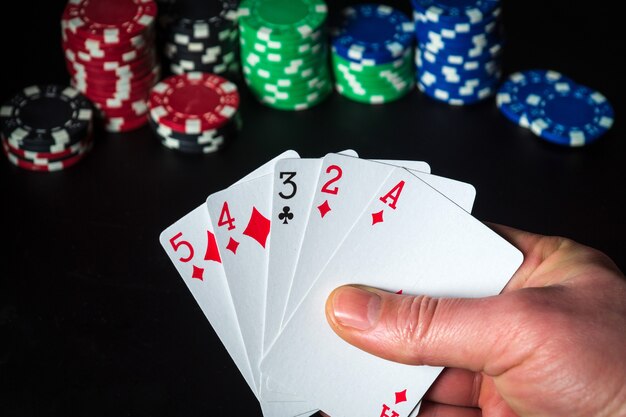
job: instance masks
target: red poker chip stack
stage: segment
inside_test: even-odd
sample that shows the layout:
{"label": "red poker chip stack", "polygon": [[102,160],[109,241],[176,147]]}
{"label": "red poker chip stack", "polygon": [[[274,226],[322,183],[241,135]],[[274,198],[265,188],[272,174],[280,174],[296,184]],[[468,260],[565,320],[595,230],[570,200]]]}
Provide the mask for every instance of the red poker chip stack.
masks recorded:
{"label": "red poker chip stack", "polygon": [[238,133],[241,127],[241,119],[239,113],[240,96],[236,85],[227,79],[212,73],[198,72],[190,72],[184,74],[167,77],[156,85],[151,91],[149,100],[150,125],[164,147],[187,153],[213,153],[228,145]]}
{"label": "red poker chip stack", "polygon": [[102,119],[105,129],[110,132],[125,132],[141,127],[147,123],[148,108],[147,101],[150,90],[160,79],[160,66],[155,47],[157,6],[154,0],[68,0],[61,20],[63,44],[67,69],[71,77],[71,84],[92,101]]}

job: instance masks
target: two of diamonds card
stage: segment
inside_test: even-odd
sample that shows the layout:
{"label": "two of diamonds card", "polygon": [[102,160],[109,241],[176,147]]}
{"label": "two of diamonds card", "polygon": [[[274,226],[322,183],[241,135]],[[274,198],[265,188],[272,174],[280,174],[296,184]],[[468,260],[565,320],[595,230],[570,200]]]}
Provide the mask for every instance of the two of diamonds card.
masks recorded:
{"label": "two of diamonds card", "polygon": [[161,233],[160,242],[259,402],[265,417],[310,415],[321,409],[333,417],[369,416],[409,417],[417,414],[421,398],[440,373],[442,368],[397,364],[360,351],[335,335],[325,319],[325,301],[333,289],[344,284],[360,284],[397,292],[456,297],[480,297],[499,293],[522,262],[522,254],[470,214],[476,191],[470,184],[430,174],[429,165],[419,161],[362,160],[352,151],[334,153],[318,159],[301,159],[295,151],[287,151],[226,189],[210,195],[205,202]]}

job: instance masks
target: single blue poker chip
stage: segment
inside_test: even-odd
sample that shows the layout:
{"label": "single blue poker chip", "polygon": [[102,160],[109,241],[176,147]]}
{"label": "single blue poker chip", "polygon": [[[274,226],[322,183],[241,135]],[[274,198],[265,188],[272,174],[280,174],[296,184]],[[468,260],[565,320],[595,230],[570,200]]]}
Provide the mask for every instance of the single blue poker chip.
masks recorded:
{"label": "single blue poker chip", "polygon": [[439,49],[460,50],[471,49],[477,47],[485,47],[497,43],[503,39],[502,29],[497,25],[489,26],[489,30],[481,33],[461,34],[454,34],[450,32],[420,28],[416,33],[417,38],[422,42],[431,44]]}
{"label": "single blue poker chip", "polygon": [[539,69],[531,70],[513,73],[507,79],[499,88],[496,98],[496,103],[502,114],[514,123],[525,128],[530,128],[530,124],[528,118],[528,113],[531,108],[538,105],[542,98],[553,89],[560,90],[570,90],[575,87],[575,83],[567,77],[555,71]]}
{"label": "single blue poker chip", "polygon": [[614,120],[614,111],[609,101],[599,92],[582,85],[574,85],[569,89],[563,89],[561,85],[557,83],[544,93],[541,100],[529,109],[528,115],[530,128],[536,135],[550,142],[560,145],[574,147],[581,147],[594,142],[601,137],[612,127]]}
{"label": "single blue poker chip", "polygon": [[427,20],[437,23],[440,22],[462,22],[477,23],[491,16],[500,4],[500,0],[412,0],[414,9],[424,15]]}
{"label": "single blue poker chip", "polygon": [[416,64],[418,58],[427,65],[434,65],[439,67],[450,66],[467,71],[472,71],[477,69],[482,65],[494,60],[498,60],[502,58],[502,46],[498,45],[489,49],[484,50],[482,54],[471,57],[467,57],[463,55],[447,54],[442,52],[438,53],[431,52],[420,44],[416,51]]}
{"label": "single blue poker chip", "polygon": [[458,86],[477,84],[491,83],[500,80],[502,73],[499,66],[494,64],[492,70],[469,73],[452,73],[448,72],[444,73],[440,70],[432,69],[418,68],[418,78],[427,85],[436,84],[442,87],[451,88]]}
{"label": "single blue poker chip", "polygon": [[487,27],[498,21],[502,11],[501,7],[498,7],[489,15],[482,20],[472,23],[467,21],[453,22],[445,22],[441,20],[437,22],[428,19],[426,14],[414,9],[412,15],[417,30],[424,29],[451,32],[451,35],[458,34],[471,34],[484,33]]}
{"label": "single blue poker chip", "polygon": [[413,47],[414,37],[414,23],[402,12],[386,5],[372,4],[364,4],[345,8],[343,12],[343,20],[334,32],[332,44],[339,55],[347,59],[357,62],[364,60],[370,60],[378,65],[395,60],[403,54],[407,49]]}
{"label": "single blue poker chip", "polygon": [[443,64],[458,65],[463,65],[468,62],[480,62],[490,60],[501,55],[504,47],[504,41],[502,40],[483,46],[477,46],[457,49],[449,48],[445,48],[440,45],[427,42],[423,42],[420,40],[418,44],[417,49],[423,52],[425,58],[432,62],[438,61]]}
{"label": "single blue poker chip", "polygon": [[451,105],[458,106],[476,104],[485,100],[495,95],[496,85],[485,85],[475,89],[466,91],[451,91],[433,86],[428,86],[423,83],[418,81],[417,85],[419,90],[426,95],[438,101],[444,102]]}
{"label": "single blue poker chip", "polygon": [[426,87],[432,89],[442,90],[447,92],[454,96],[458,96],[471,95],[473,92],[482,90],[486,87],[497,89],[501,74],[499,71],[496,73],[488,77],[478,78],[469,78],[456,82],[456,80],[453,82],[447,81],[445,77],[439,76],[427,71],[423,71],[417,74],[418,81]]}
{"label": "single blue poker chip", "polygon": [[496,57],[486,61],[469,61],[462,65],[453,65],[430,60],[425,57],[423,52],[418,50],[415,54],[415,65],[419,72],[428,71],[438,76],[441,75],[445,77],[449,83],[458,83],[465,79],[478,78],[488,78],[501,71],[502,61],[500,57]]}

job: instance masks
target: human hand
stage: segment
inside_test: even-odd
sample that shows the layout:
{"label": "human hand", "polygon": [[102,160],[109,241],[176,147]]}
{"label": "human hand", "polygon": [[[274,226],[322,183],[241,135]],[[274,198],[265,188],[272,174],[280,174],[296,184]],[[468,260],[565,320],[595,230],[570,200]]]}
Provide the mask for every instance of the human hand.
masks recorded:
{"label": "human hand", "polygon": [[436,299],[424,296],[397,295],[374,289],[355,286],[338,287],[327,299],[326,313],[329,324],[340,337],[355,346],[380,357],[407,364],[447,367],[426,395],[419,416],[458,417],[482,416],[489,417],[583,417],[626,416],[626,280],[614,263],[603,253],[567,239],[537,235],[498,225],[491,226],[525,254],[525,261],[499,296],[476,299]]}

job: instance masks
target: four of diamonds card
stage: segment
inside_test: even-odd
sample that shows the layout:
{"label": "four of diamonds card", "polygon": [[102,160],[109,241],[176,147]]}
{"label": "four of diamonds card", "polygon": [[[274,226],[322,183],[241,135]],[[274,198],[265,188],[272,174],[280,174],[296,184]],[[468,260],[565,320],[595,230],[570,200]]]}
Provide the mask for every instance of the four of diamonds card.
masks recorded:
{"label": "four of diamonds card", "polygon": [[378,358],[346,343],[331,330],[325,316],[326,299],[333,289],[344,284],[361,284],[390,291],[444,297],[481,297],[499,293],[522,262],[522,253],[470,214],[476,194],[473,185],[431,174],[426,162],[360,159],[354,151],[349,150],[314,159],[301,158],[294,150],[283,153],[224,190],[212,194],[201,205],[162,232],[160,242],[259,402],[265,417],[307,416],[321,410],[333,417],[407,417],[417,415],[421,398],[443,369],[436,367],[403,365]]}

